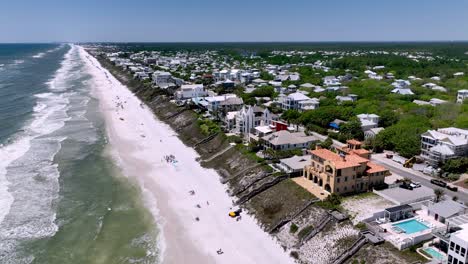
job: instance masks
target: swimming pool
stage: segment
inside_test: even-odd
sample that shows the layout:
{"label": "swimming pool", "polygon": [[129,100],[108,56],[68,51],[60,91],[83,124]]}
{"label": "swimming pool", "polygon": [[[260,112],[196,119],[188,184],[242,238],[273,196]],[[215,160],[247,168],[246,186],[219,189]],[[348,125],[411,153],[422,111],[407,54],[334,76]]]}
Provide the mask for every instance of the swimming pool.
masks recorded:
{"label": "swimming pool", "polygon": [[443,260],[445,259],[443,255],[439,252],[434,249],[435,248],[430,247],[429,248],[425,248],[424,251],[428,254],[434,258],[439,260]]}
{"label": "swimming pool", "polygon": [[428,229],[429,229],[429,227],[421,222],[415,219],[413,219],[408,221],[407,221],[396,224],[393,224],[393,226],[398,228],[402,230],[407,234],[410,234],[422,231]]}

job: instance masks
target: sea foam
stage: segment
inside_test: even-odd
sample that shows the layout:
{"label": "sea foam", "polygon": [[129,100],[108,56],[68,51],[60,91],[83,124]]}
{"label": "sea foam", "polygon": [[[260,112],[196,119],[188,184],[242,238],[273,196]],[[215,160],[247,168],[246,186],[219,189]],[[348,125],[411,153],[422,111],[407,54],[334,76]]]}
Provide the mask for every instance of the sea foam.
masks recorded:
{"label": "sea foam", "polygon": [[49,92],[42,93],[35,95],[37,100],[32,119],[10,143],[0,147],[0,256],[13,261],[18,260],[16,250],[19,242],[25,239],[35,239],[53,236],[59,228],[55,223],[56,211],[55,204],[59,194],[59,184],[58,179],[60,175],[57,164],[53,161],[55,156],[61,148],[61,142],[67,138],[58,132],[70,118],[67,113],[70,106],[70,98],[75,92],[68,91],[70,78],[74,80],[78,60],[76,47],[72,47],[65,55],[60,68],[49,83]]}

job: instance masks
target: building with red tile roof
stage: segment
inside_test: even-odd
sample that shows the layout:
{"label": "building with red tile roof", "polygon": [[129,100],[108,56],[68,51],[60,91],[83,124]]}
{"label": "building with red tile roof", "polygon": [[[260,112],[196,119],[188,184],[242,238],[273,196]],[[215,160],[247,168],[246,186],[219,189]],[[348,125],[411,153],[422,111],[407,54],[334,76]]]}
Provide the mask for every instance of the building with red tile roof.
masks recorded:
{"label": "building with red tile roof", "polygon": [[339,149],[338,154],[327,149],[318,149],[310,151],[311,156],[311,160],[310,164],[305,166],[302,176],[309,180],[319,188],[328,194],[335,193],[342,194],[364,192],[370,190],[375,186],[383,185],[385,176],[390,172],[384,167],[371,162],[367,157],[368,151],[360,148],[355,149],[354,145],[353,148],[346,148],[347,152]]}

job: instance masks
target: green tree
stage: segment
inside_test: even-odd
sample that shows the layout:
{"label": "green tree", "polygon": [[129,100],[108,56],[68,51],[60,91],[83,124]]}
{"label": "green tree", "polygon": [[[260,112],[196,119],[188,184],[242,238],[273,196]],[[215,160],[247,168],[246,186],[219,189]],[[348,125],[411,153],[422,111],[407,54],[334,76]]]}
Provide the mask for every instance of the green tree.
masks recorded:
{"label": "green tree", "polygon": [[361,127],[361,121],[356,118],[352,118],[351,120],[341,126],[340,131],[340,133],[346,137],[348,139],[352,139],[352,138],[360,140],[364,140],[364,134]]}
{"label": "green tree", "polygon": [[260,78],[267,81],[275,79],[274,78],[274,76],[265,71],[262,71],[260,74]]}
{"label": "green tree", "polygon": [[448,160],[443,164],[442,169],[444,172],[455,173],[459,173],[459,174],[468,172],[468,157],[460,157],[462,158],[452,159]]}
{"label": "green tree", "polygon": [[380,116],[379,122],[379,126],[384,127],[388,127],[398,122],[398,116],[394,111],[390,110],[386,110],[382,112],[381,112],[379,116]]}
{"label": "green tree", "polygon": [[301,117],[301,113],[300,113],[296,110],[286,110],[281,116],[282,118],[291,123],[296,123],[299,119]]}
{"label": "green tree", "polygon": [[323,148],[328,149],[332,146],[333,142],[331,138],[329,137],[327,137],[325,141],[321,142],[320,145]]}

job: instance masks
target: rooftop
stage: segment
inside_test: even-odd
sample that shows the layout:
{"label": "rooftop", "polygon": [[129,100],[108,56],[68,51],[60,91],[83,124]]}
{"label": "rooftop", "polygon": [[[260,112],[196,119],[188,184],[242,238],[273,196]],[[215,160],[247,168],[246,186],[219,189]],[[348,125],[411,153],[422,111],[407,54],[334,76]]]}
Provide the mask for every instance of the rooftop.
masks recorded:
{"label": "rooftop", "polygon": [[369,173],[384,172],[389,170],[384,167],[371,162],[368,162],[367,165],[368,169],[367,167],[366,173]]}
{"label": "rooftop", "polygon": [[318,149],[311,151],[311,154],[315,155],[325,160],[331,161],[335,166],[338,169],[340,169],[352,167],[357,167],[361,165],[363,163],[369,162],[369,160],[354,154],[348,155],[346,155],[343,157],[327,149]]}
{"label": "rooftop", "polygon": [[461,204],[451,200],[445,200],[440,202],[431,204],[428,206],[428,210],[432,211],[445,218],[447,218],[459,213],[465,209],[467,208]]}
{"label": "rooftop", "polygon": [[296,144],[303,144],[309,142],[315,141],[319,140],[316,137],[312,136],[308,136],[306,135],[302,132],[289,132],[285,130],[281,130],[273,133],[269,135],[263,137],[263,139],[274,145],[279,146],[277,145]]}
{"label": "rooftop", "polygon": [[455,232],[455,233],[451,235],[454,236],[462,240],[467,241],[468,241],[468,224],[459,225],[461,226],[459,227],[463,229],[462,230]]}
{"label": "rooftop", "polygon": [[297,92],[293,93],[292,93],[287,96],[287,97],[296,101],[302,101],[312,99],[307,96],[301,93]]}
{"label": "rooftop", "polygon": [[376,193],[386,199],[398,205],[408,204],[421,201],[429,200],[434,197],[434,193],[433,189],[423,186],[419,187],[412,190],[409,190],[397,187],[378,191],[373,191]]}
{"label": "rooftop", "polygon": [[282,159],[280,161],[287,166],[293,170],[299,170],[304,168],[304,166],[308,165],[308,164],[310,160],[310,155],[305,155],[307,156],[294,156],[290,158]]}
{"label": "rooftop", "polygon": [[384,211],[390,212],[390,213],[402,211],[410,210],[414,209],[409,205],[405,204],[404,205],[400,205],[384,209],[386,210]]}

